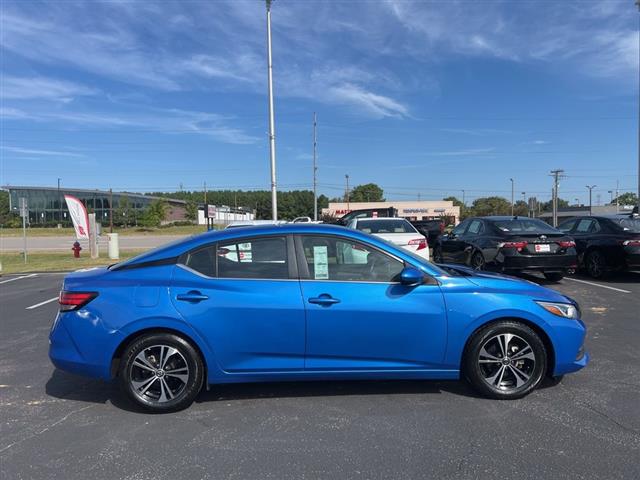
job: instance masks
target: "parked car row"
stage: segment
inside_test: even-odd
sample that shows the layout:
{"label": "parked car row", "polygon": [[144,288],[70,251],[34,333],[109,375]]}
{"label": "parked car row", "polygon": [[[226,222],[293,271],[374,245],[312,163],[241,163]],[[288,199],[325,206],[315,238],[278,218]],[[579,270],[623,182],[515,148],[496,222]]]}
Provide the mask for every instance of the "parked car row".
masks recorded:
{"label": "parked car row", "polygon": [[594,278],[601,278],[607,271],[640,269],[640,218],[633,215],[576,218],[563,223],[557,229],[540,220],[526,217],[478,217],[464,220],[449,233],[441,235],[434,246],[433,260],[437,263],[453,263],[464,264],[478,270],[494,270],[507,273],[513,273],[532,270],[542,272],[547,279],[557,281],[576,269],[583,269]]}

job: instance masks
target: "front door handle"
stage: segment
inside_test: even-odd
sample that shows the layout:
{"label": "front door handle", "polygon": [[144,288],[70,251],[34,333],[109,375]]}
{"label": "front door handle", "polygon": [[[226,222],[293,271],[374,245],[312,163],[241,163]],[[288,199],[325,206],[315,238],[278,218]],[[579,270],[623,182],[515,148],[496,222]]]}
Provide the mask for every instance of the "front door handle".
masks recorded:
{"label": "front door handle", "polygon": [[176,296],[177,300],[190,302],[195,303],[205,300],[209,298],[208,296],[203,294],[198,291],[192,291],[183,294],[179,294]]}
{"label": "front door handle", "polygon": [[321,294],[320,296],[316,297],[312,297],[308,299],[308,302],[313,304],[317,304],[325,306],[329,306],[335,304],[340,303],[339,299],[334,298],[327,294]]}

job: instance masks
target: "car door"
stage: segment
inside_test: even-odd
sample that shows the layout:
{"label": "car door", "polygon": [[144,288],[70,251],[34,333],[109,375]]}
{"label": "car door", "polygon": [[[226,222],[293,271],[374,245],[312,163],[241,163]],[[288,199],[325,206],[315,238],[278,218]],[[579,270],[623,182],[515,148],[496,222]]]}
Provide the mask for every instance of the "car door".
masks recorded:
{"label": "car door", "polygon": [[182,257],[174,272],[170,292],[173,303],[182,316],[200,335],[212,350],[221,369],[231,373],[269,371],[294,371],[304,369],[305,331],[305,313],[295,266],[292,237],[268,236],[223,241],[200,248]]}
{"label": "car door", "polygon": [[465,220],[453,229],[450,234],[441,237],[440,246],[441,244],[442,257],[444,262],[459,263],[464,263],[464,256],[466,244],[465,245],[464,238],[465,232],[470,223],[470,220]]}
{"label": "car door", "polygon": [[[591,218],[581,218],[576,222],[570,235],[571,235],[576,243],[576,249],[580,258],[584,255],[587,249],[590,245],[590,232],[593,228],[594,220]],[[582,257],[579,261],[583,261]]]}
{"label": "car door", "polygon": [[484,232],[484,225],[481,219],[473,219],[466,230],[460,241],[464,243],[464,247],[462,252],[461,261],[469,266],[471,257],[475,249],[478,248],[481,242],[481,238]]}
{"label": "car door", "polygon": [[306,354],[305,369],[310,370],[373,370],[438,368],[444,356],[447,329],[445,307],[442,293],[436,282],[413,287],[400,284],[397,279],[404,266],[402,261],[372,246],[339,236],[315,235],[296,236],[297,257],[301,278],[300,283],[306,311]]}

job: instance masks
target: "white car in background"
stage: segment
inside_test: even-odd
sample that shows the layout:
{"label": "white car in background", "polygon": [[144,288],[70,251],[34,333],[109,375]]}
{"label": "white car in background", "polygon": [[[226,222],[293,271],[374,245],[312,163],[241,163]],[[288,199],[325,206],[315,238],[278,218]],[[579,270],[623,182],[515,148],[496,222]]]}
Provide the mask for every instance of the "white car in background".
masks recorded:
{"label": "white car in background", "polygon": [[401,247],[429,261],[429,250],[427,238],[419,232],[416,229],[410,222],[403,218],[383,217],[377,218],[357,218],[352,220],[346,227],[374,235]]}

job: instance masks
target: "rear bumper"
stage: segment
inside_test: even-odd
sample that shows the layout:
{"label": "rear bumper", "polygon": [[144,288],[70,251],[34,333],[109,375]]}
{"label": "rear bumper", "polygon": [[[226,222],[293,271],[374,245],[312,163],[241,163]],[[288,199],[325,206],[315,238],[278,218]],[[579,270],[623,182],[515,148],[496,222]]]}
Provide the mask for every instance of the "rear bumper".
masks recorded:
{"label": "rear bumper", "polygon": [[633,253],[627,253],[625,256],[625,266],[629,269],[640,269],[640,252],[635,252]]}
{"label": "rear bumper", "polygon": [[515,255],[511,256],[499,255],[496,259],[499,266],[504,270],[530,270],[553,271],[565,271],[577,268],[577,255]]}

